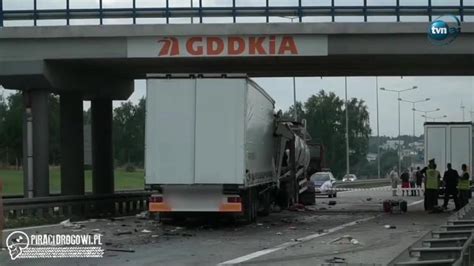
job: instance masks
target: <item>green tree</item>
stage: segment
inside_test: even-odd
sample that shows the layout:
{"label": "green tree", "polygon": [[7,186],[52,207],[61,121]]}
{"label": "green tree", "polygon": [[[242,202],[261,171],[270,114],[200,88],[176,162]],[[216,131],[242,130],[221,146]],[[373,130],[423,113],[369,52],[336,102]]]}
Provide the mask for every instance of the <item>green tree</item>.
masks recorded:
{"label": "green tree", "polygon": [[[309,97],[300,110],[297,104],[297,108],[299,115],[307,120],[307,128],[313,139],[320,141],[325,147],[326,164],[333,172],[338,177],[342,177],[345,172],[346,158],[345,135],[345,102],[333,93],[322,90],[317,94]],[[368,146],[369,136],[371,132],[369,122],[369,115],[367,107],[364,101],[353,98],[348,102],[349,118],[350,163],[354,173],[358,174],[368,163],[366,157],[368,150]],[[292,114],[292,107],[291,110],[285,112],[286,115]]]}
{"label": "green tree", "polygon": [[114,109],[114,145],[115,157],[119,164],[119,165],[130,164],[141,166],[143,166],[144,158],[144,138],[145,116],[145,100],[143,97],[136,106],[131,102],[122,103],[121,106]]}

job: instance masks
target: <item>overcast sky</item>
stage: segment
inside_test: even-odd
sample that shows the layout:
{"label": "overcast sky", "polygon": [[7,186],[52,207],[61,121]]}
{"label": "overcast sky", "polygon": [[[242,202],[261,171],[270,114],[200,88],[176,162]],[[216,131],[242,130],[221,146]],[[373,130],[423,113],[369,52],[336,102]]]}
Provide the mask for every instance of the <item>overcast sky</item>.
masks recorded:
{"label": "overcast sky", "polygon": [[[420,100],[428,97],[432,100],[417,105],[417,109],[428,110],[439,108],[442,110],[429,114],[436,117],[446,115],[447,119],[439,119],[443,121],[462,121],[462,115],[461,103],[465,108],[465,119],[470,121],[474,110],[474,77],[379,77],[379,87],[384,87],[388,89],[403,89],[418,86],[417,90],[404,93],[402,98],[409,100]],[[344,97],[344,77],[338,77],[330,78],[312,77],[306,78],[297,78],[297,101],[304,101],[311,95],[323,90],[335,92],[339,97]],[[362,99],[367,103],[370,114],[370,122],[374,136],[376,132],[376,96],[375,77],[348,77],[348,96]],[[396,94],[383,91],[379,91],[380,134],[394,136],[398,134],[398,118]],[[292,78],[260,78],[255,80],[275,99],[277,109],[286,110],[293,102]],[[412,134],[412,117],[411,104],[402,102],[401,109],[401,134]],[[33,7],[33,0],[3,0],[5,9],[28,9]],[[65,0],[38,0],[38,8],[65,8]],[[70,0],[72,8],[78,8],[97,7],[99,0]],[[136,89],[130,100],[135,102],[145,95],[145,81],[136,81]],[[105,7],[130,7],[133,0],[103,0]],[[137,5],[141,7],[156,7],[165,6],[165,0],[137,0]],[[231,6],[233,0],[202,0],[203,6]],[[237,0],[237,5],[264,5],[266,0]],[[299,0],[270,0],[271,5],[297,5]],[[416,113],[416,135],[421,134],[424,120],[420,113]],[[368,5],[393,5],[397,0],[368,0]],[[336,5],[361,5],[364,0],[336,0]],[[170,0],[170,7],[190,6],[190,0]],[[432,0],[433,5],[457,5],[460,0]],[[429,0],[400,0],[401,5],[413,5],[426,4]],[[131,22],[126,19],[111,19],[104,22],[110,24],[123,24]],[[427,17],[402,17],[402,21],[427,21]],[[73,20],[71,24],[97,24],[97,20]],[[41,21],[38,25],[58,25],[65,24],[65,21]],[[31,20],[21,22],[8,22],[5,26],[32,25]],[[241,18],[238,22],[263,22],[264,18]],[[361,17],[340,17],[335,21],[360,21]],[[378,17],[370,19],[374,21],[394,21],[395,17]],[[221,23],[230,22],[224,19],[207,19],[207,23]],[[144,23],[159,23],[164,21],[156,19],[138,21]],[[174,19],[171,23],[189,23],[189,19]],[[290,22],[286,18],[271,18],[275,22]],[[304,21],[326,21],[330,18],[312,18]],[[332,0],[318,0],[318,4],[329,5]],[[315,0],[302,0],[303,5],[312,5]],[[474,0],[465,0],[464,5],[474,5]],[[199,0],[194,0],[194,5],[198,6]],[[89,104],[86,102],[84,106],[88,108]],[[472,21],[472,17],[465,19]],[[115,106],[121,103],[116,101]]]}

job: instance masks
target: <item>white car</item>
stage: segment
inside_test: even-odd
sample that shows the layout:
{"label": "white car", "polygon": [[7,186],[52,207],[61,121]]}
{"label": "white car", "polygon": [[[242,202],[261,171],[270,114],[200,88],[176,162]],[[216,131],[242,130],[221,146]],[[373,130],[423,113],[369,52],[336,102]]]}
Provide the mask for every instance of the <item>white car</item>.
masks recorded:
{"label": "white car", "polygon": [[356,175],[352,174],[347,174],[343,177],[342,181],[345,182],[353,182],[357,180],[357,179]]}
{"label": "white car", "polygon": [[336,180],[331,172],[317,172],[310,177],[310,181],[314,187],[314,191],[316,195],[326,195],[330,198],[335,197],[337,197],[337,191],[333,189],[333,185],[336,181]]}

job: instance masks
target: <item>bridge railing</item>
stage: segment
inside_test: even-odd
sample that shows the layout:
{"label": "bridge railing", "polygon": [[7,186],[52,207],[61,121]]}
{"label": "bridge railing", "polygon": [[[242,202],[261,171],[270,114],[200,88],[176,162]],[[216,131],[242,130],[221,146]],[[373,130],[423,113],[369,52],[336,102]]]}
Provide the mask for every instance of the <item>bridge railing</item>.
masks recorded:
{"label": "bridge railing", "polygon": [[[63,0],[61,6],[52,5],[53,1],[41,0],[41,6],[38,5],[40,0],[31,0],[28,6],[21,6],[27,1],[9,0],[0,0],[0,26],[7,26],[4,22],[15,21],[30,22],[34,26],[38,26],[38,21],[47,20],[60,20],[63,25],[70,25],[72,20],[82,20],[93,19],[97,20],[97,24],[103,24],[106,19],[128,19],[129,24],[150,23],[145,19],[161,19],[152,23],[173,23],[174,19],[187,19],[189,23],[205,23],[207,19],[226,19],[230,22],[238,23],[241,18],[258,17],[267,23],[278,20],[286,19],[290,21],[302,22],[321,19],[335,22],[338,17],[358,17],[361,22],[368,22],[370,17],[392,17],[394,22],[400,22],[402,17],[409,16],[424,16],[428,22],[440,15],[457,15],[463,22],[467,16],[470,21],[474,13],[474,4],[465,0],[460,0],[458,5],[434,5],[431,0],[426,0],[424,5],[405,4],[401,4],[400,0],[393,0],[393,5],[376,5],[377,1],[359,0],[360,5],[338,5],[339,0],[326,0],[324,4],[317,4],[325,1],[289,0],[294,5],[281,5],[282,1],[268,0],[253,1],[253,6],[245,5],[245,0],[228,0],[224,6],[208,5],[206,0],[189,0],[188,5],[176,6],[176,0],[166,0],[160,1],[161,5],[151,6],[141,5],[141,0],[124,0],[121,6],[111,6],[108,0],[97,0],[97,5],[89,7],[77,6],[78,0]],[[45,5],[48,1],[50,5]],[[179,3],[187,2],[184,0]]]}

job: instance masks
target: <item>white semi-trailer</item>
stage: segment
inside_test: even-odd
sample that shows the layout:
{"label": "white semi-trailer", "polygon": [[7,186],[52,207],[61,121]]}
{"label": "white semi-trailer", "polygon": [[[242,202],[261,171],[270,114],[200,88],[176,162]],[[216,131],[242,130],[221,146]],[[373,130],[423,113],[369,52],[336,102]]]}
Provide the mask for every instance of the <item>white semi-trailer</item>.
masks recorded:
{"label": "white semi-trailer", "polygon": [[145,166],[146,187],[156,192],[150,199],[149,208],[150,212],[159,212],[162,216],[173,217],[173,214],[195,212],[220,212],[241,214],[249,221],[254,220],[258,211],[268,214],[273,194],[283,194],[283,200],[296,201],[302,175],[309,163],[309,149],[305,141],[306,134],[303,127],[294,123],[276,123],[273,100],[264,90],[248,78],[148,78],[147,83]]}
{"label": "white semi-trailer", "polygon": [[437,165],[437,169],[443,174],[446,169],[447,163],[451,163],[453,168],[460,172],[462,164],[466,164],[471,174],[472,173],[474,160],[473,147],[473,126],[471,122],[427,122],[424,124],[425,150],[425,165],[427,165],[429,160],[434,158]]}

